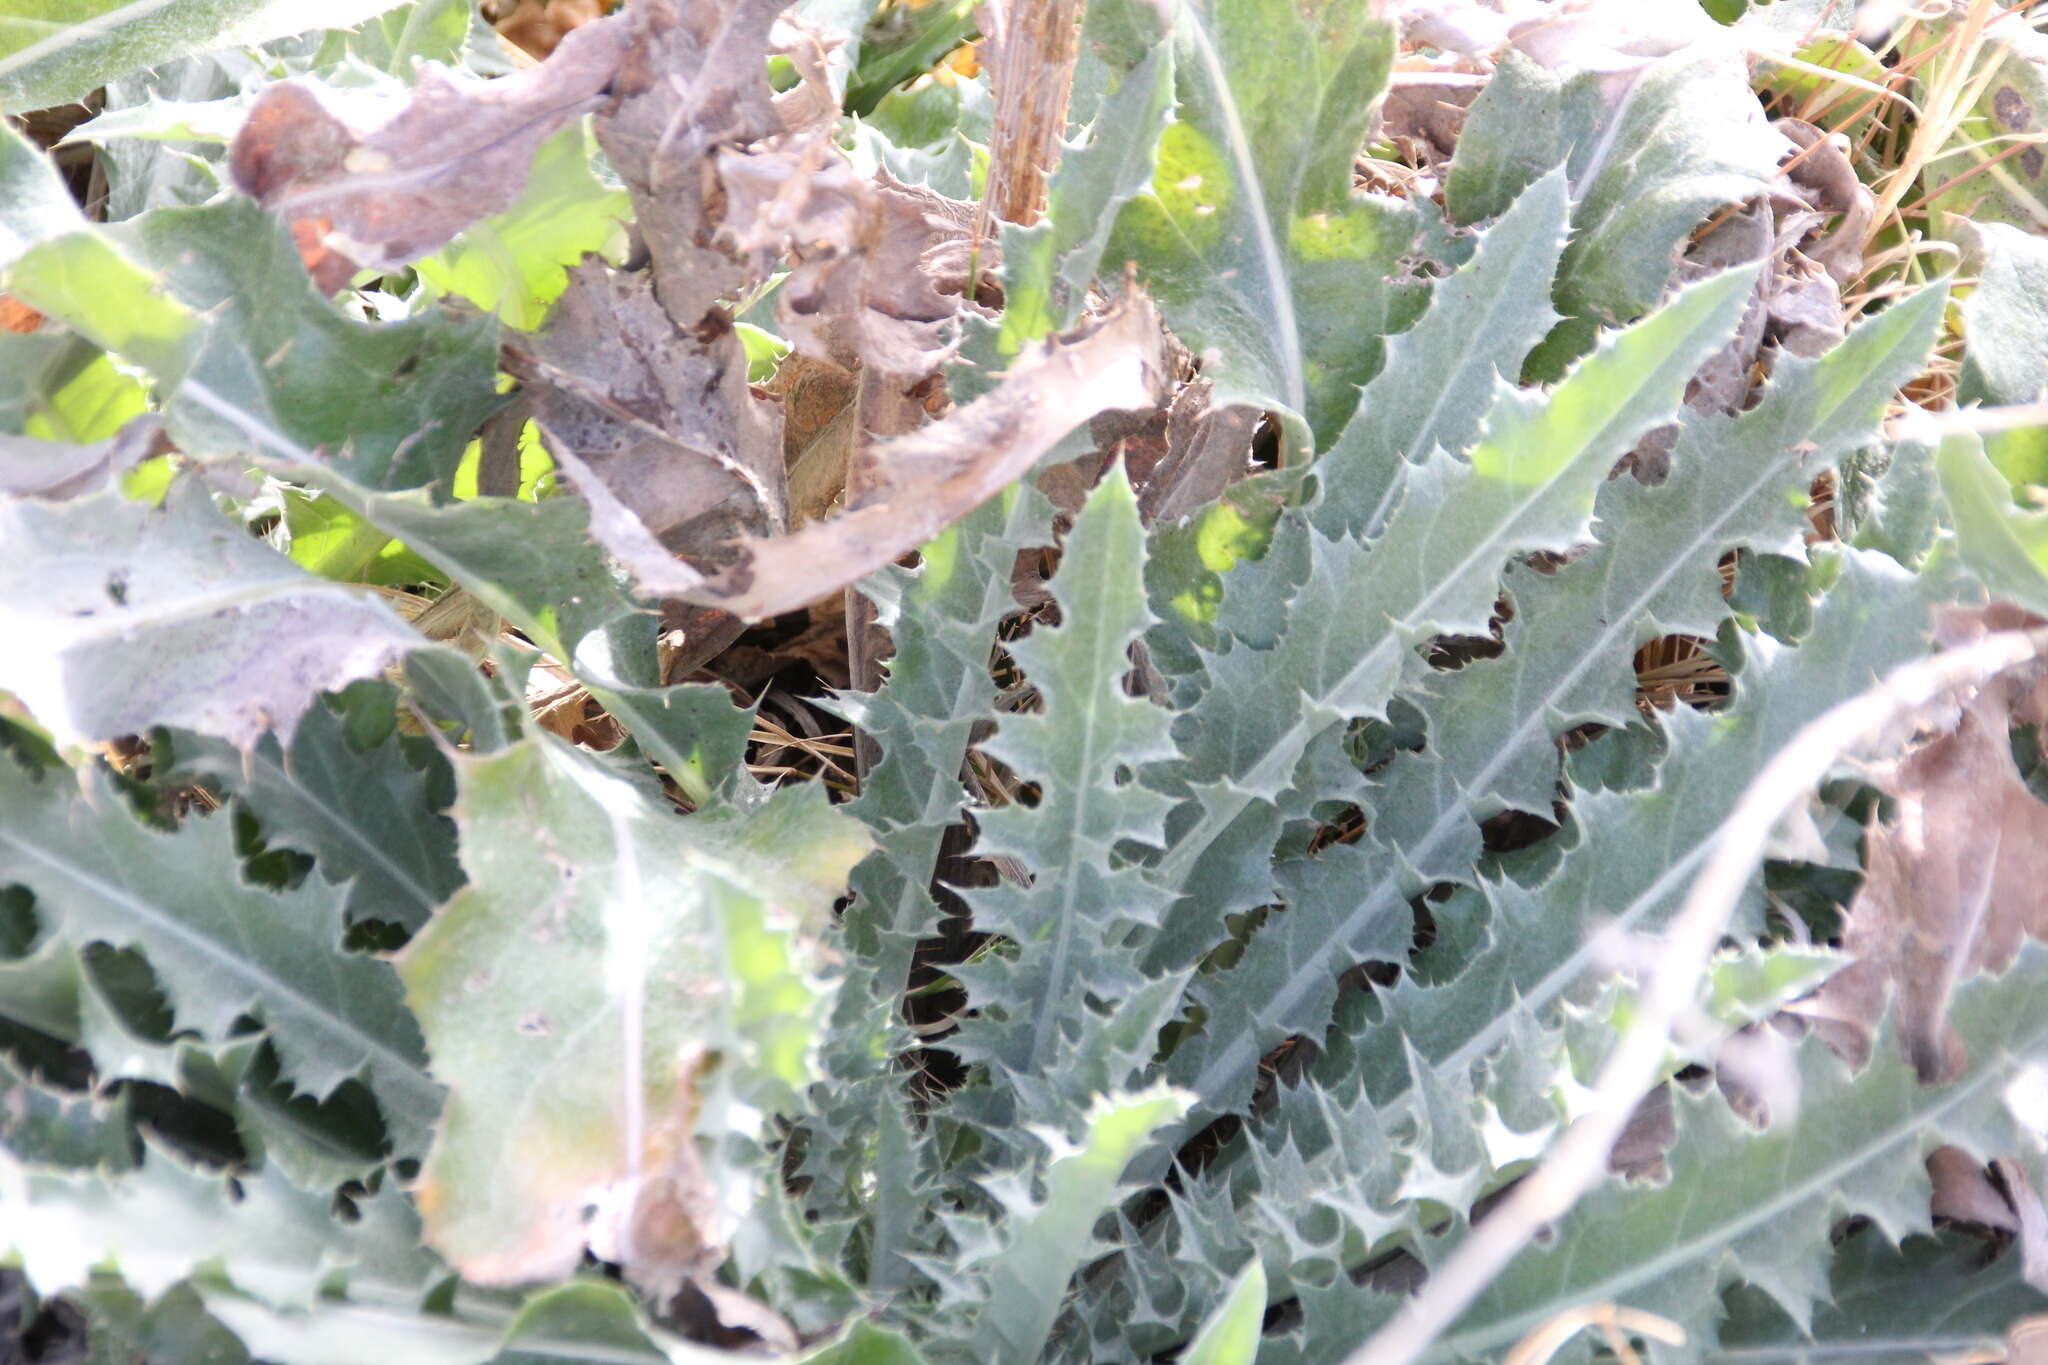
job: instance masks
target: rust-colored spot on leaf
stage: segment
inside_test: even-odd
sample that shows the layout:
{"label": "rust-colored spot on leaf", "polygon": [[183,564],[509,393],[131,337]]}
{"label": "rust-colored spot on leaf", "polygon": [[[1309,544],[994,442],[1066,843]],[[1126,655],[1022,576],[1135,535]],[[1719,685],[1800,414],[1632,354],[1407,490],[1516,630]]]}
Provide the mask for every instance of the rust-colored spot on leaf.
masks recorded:
{"label": "rust-colored spot on leaf", "polygon": [[[257,99],[229,152],[233,183],[244,193],[285,216],[324,289],[339,288],[356,266],[389,270],[428,254],[476,220],[507,207],[523,189],[536,147],[563,124],[594,107],[622,57],[626,32],[616,20],[578,28],[546,63],[488,83],[426,70],[408,99],[332,108],[322,87],[291,80],[272,85]],[[314,265],[308,243],[309,224],[337,264]]]}
{"label": "rust-colored spot on leaf", "polygon": [[0,331],[15,333],[28,333],[36,331],[44,321],[44,315],[23,302],[9,295],[0,295]]}

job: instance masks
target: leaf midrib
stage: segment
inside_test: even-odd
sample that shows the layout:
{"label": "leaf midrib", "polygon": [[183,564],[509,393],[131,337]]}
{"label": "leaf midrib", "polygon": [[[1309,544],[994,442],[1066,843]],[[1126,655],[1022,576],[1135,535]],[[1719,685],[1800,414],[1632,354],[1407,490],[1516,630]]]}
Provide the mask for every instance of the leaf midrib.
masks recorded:
{"label": "leaf midrib", "polygon": [[[1071,819],[1061,832],[1066,852],[1057,929],[1047,989],[1041,993],[1033,1014],[1029,1065],[1034,1072],[1044,1073],[1048,1066],[1048,1044],[1057,1027],[1057,1016],[1067,1009],[1069,964],[1072,954],[1080,879],[1076,873],[1082,861],[1074,855],[1082,845],[1093,797],[1099,790],[1115,790],[1088,778],[1099,770],[1098,725],[1106,700],[1100,690],[1090,697],[1082,730],[1082,742],[1074,766],[1082,775],[1076,799],[1070,803]],[[1093,592],[1088,611],[1077,619],[1091,622],[1091,656],[1097,663],[1090,676],[1115,686],[1123,671],[1115,666],[1117,653],[1128,654],[1128,645],[1118,652],[1110,600],[1117,586],[1111,573],[1094,574]],[[1122,530],[1113,523],[1105,530]]]}
{"label": "leaf midrib", "polygon": [[[265,756],[251,761],[297,793],[311,811],[320,817],[334,835],[346,842],[365,860],[372,863],[390,880],[399,884],[413,901],[419,912],[418,919],[423,922],[440,903],[441,899],[433,894],[412,875],[411,871],[396,861],[340,810],[319,794],[293,779],[283,766]],[[341,878],[330,875],[330,880],[338,882]]]}
{"label": "leaf midrib", "polygon": [[381,1058],[385,1064],[376,1068],[428,1099],[424,1109],[429,1123],[436,1104],[436,1087],[424,1069],[326,1004],[306,996],[299,988],[268,973],[253,970],[254,965],[226,950],[225,945],[195,932],[181,920],[161,914],[151,903],[135,896],[126,888],[110,883],[23,840],[11,831],[0,827],[0,841],[20,855],[47,868],[117,909],[125,908],[136,919],[187,945],[191,950],[223,967],[232,976],[255,984],[259,1000],[278,998],[308,1016],[328,1022],[336,1036],[354,1041],[367,1057]]}
{"label": "leaf midrib", "polygon": [[[1742,1212],[1687,1236],[1660,1254],[1633,1262],[1629,1268],[1564,1296],[1572,1302],[1621,1302],[1634,1287],[1655,1281],[1705,1254],[1722,1252],[1738,1238],[1802,1202],[1840,1188],[1845,1177],[1903,1143],[1914,1139],[2018,1064],[2009,1040],[1974,1079],[1958,1084],[1925,1109],[1912,1108],[1906,1117],[1836,1160]],[[1468,1333],[1444,1336],[1429,1357],[1458,1359],[1516,1339],[1559,1310],[1560,1300],[1553,1300],[1536,1309]],[[2048,1026],[2040,1026],[2028,1039],[2037,1047],[2048,1035]],[[1919,1093],[1934,1093],[1935,1087],[1923,1087]]]}

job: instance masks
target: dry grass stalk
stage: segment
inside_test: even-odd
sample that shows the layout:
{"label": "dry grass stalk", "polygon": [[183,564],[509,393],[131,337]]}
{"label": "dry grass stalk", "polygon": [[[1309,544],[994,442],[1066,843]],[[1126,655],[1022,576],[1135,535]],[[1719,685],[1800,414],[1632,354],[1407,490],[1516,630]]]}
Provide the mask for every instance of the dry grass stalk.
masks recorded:
{"label": "dry grass stalk", "polygon": [[986,227],[986,214],[1026,227],[1036,222],[1044,209],[1047,177],[1057,164],[1063,141],[1078,43],[1082,0],[986,0],[978,15],[985,36],[983,62],[993,88],[995,111],[983,221],[977,226],[977,238]]}

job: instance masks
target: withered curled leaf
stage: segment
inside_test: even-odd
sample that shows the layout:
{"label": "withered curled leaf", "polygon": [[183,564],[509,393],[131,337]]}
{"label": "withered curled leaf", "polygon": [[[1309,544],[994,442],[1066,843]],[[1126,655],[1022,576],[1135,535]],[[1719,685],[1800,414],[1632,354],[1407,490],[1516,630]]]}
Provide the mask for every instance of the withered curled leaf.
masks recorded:
{"label": "withered curled leaf", "polygon": [[1847,285],[1862,268],[1863,245],[1877,218],[1876,199],[1857,174],[1848,154],[1848,140],[1839,133],[1831,134],[1804,120],[1780,117],[1772,125],[1799,149],[1796,160],[1788,159],[1783,171],[1820,215],[1842,215],[1834,228],[1822,231],[1817,224],[1804,235],[1801,248],[1806,257],[1824,268],[1837,285]]}
{"label": "withered curled leaf", "polygon": [[[899,454],[874,442],[914,431],[944,404],[931,379],[951,352],[953,324],[997,263],[975,240],[973,207],[888,178],[859,176],[830,137],[832,109],[809,88],[824,81],[823,40],[798,24],[777,30],[778,0],[645,0],[622,16],[624,47],[596,133],[631,192],[646,251],[646,270],[616,273],[595,262],[579,267],[539,342],[510,363],[535,400],[537,421],[564,470],[592,506],[592,533],[647,592],[749,615],[804,604],[907,550],[1023,470],[1054,440],[1110,402],[1078,403],[1058,421],[1023,421],[1015,471],[969,497],[941,498],[952,514],[900,518],[926,530],[865,541],[860,567],[842,568],[838,557],[802,563],[773,592],[739,560],[843,498],[861,508],[888,503],[903,462],[921,499],[938,468],[920,446]],[[831,376],[844,400],[793,449],[782,435],[782,405],[752,391],[728,305],[784,267],[776,308],[796,367]],[[765,59],[779,40],[794,54],[802,86],[780,97],[767,84]],[[1047,376],[1018,373],[1013,403],[1026,405]],[[1086,343],[1092,353],[1119,349],[1109,335]],[[1127,383],[1115,401],[1142,402]],[[1110,364],[1105,379],[1136,371]],[[727,587],[737,574],[758,588]],[[792,480],[803,496],[792,515]]]}
{"label": "withered curled leaf", "polygon": [[[1105,457],[1121,457],[1139,498],[1140,510],[1147,524],[1170,525],[1217,498],[1231,484],[1253,472],[1252,443],[1265,412],[1245,405],[1214,406],[1211,382],[1197,377],[1182,383],[1164,409],[1132,418],[1121,414],[1099,418],[1091,426],[1101,455],[1082,461],[1085,486],[1091,486]],[[1077,512],[1087,487],[1067,496],[1041,479],[1041,486],[1063,511]]]}
{"label": "withered curled leaf", "polygon": [[595,108],[624,52],[627,30],[613,18],[585,25],[567,36],[546,63],[502,78],[483,82],[426,69],[408,101],[381,100],[337,106],[335,93],[310,82],[288,81],[269,86],[257,100],[230,150],[230,170],[237,188],[289,220],[323,290],[342,288],[357,268],[392,269],[432,252],[470,224],[509,206],[524,188],[537,147],[565,123]]}
{"label": "withered curled leaf", "polygon": [[783,133],[785,124],[768,81],[765,60],[771,46],[771,31],[786,0],[734,0],[722,5],[689,0],[641,0],[622,17],[629,28],[628,46],[612,85],[613,99],[594,121],[599,142],[632,195],[638,226],[647,245],[659,301],[678,325],[688,328],[746,283],[744,263],[714,239],[725,215],[724,194],[712,174],[718,148],[750,145]]}
{"label": "withered curled leaf", "polygon": [[[1960,705],[1948,727],[1928,738],[1878,780],[1895,805],[1894,817],[1869,832],[1866,879],[1849,912],[1843,947],[1857,960],[1830,979],[1816,998],[1803,1007],[1837,1051],[1855,1061],[1867,1057],[1888,994],[1896,993],[1896,1025],[1902,1045],[1923,1081],[1938,1082],[1960,1074],[1968,1058],[1946,1018],[1951,993],[1970,974],[1999,971],[2011,962],[2024,936],[2048,937],[2048,806],[2030,792],[2012,756],[2009,729],[2015,715],[2038,721],[2041,715],[2039,666],[2002,675]],[[1951,614],[1940,631],[1950,642],[1995,629],[2042,624],[2013,607],[1996,606]]]}
{"label": "withered curled leaf", "polygon": [[876,448],[871,460],[878,483],[852,497],[844,511],[777,538],[751,537],[740,543],[744,558],[691,596],[750,619],[777,615],[839,590],[915,548],[1023,475],[1067,433],[1105,409],[1150,407],[1160,402],[1165,373],[1165,339],[1153,306],[1141,297],[1125,301],[1101,318],[1041,345],[1021,359],[997,388],[938,422]]}
{"label": "withered curled leaf", "polygon": [[2037,1289],[2048,1290],[2048,1212],[2029,1180],[2024,1164],[2010,1157],[2000,1157],[1988,1165],[1954,1145],[1943,1145],[1928,1155],[1926,1165],[1932,1188],[1930,1209],[1935,1215],[1992,1228],[2012,1235],[2019,1244],[2024,1279]]}
{"label": "withered curled leaf", "polygon": [[829,142],[820,136],[777,150],[719,156],[719,176],[729,198],[725,234],[756,263],[757,275],[786,252],[794,264],[777,297],[777,317],[783,333],[796,347],[845,367],[918,378],[936,370],[948,356],[945,325],[992,282],[999,258],[994,242],[974,237],[974,206],[896,181],[884,169],[871,181],[861,178]]}
{"label": "withered curled leaf", "polygon": [[513,367],[534,397],[535,416],[556,459],[592,507],[591,529],[600,544],[634,568],[636,579],[652,593],[676,595],[699,587],[702,577],[674,554],[708,555],[736,536],[779,529],[787,519],[778,425],[771,408],[748,390],[745,357],[722,310],[709,311],[692,332],[678,327],[656,301],[648,275],[614,270],[595,260],[571,270],[569,285],[532,352],[512,356]]}

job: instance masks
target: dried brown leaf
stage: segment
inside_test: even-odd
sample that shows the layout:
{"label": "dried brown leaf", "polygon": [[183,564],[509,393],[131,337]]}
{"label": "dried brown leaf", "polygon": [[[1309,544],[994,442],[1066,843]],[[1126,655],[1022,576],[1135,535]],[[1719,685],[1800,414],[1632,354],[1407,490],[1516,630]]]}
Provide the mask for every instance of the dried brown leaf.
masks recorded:
{"label": "dried brown leaf", "polygon": [[1631,1181],[1662,1181],[1668,1177],[1667,1155],[1677,1139],[1676,1119],[1672,1101],[1671,1085],[1667,1082],[1648,1092],[1637,1105],[1609,1154],[1607,1168]]}
{"label": "dried brown leaf", "polygon": [[1382,134],[1387,139],[1423,147],[1433,161],[1447,160],[1455,150],[1469,108],[1482,87],[1463,72],[1403,72],[1388,91],[1380,113]]}
{"label": "dried brown leaf", "polygon": [[605,8],[603,0],[520,0],[495,19],[493,26],[504,39],[534,57],[545,58],[553,53],[567,34],[602,17]]}
{"label": "dried brown leaf", "polygon": [[1817,224],[1804,237],[1801,248],[1806,257],[1824,268],[1837,285],[1849,283],[1862,269],[1864,243],[1876,219],[1877,201],[1856,173],[1848,154],[1850,145],[1842,134],[1831,134],[1804,120],[1780,117],[1772,125],[1800,150],[1796,160],[1786,163],[1786,176],[1820,215],[1841,215],[1835,227],[1822,232]]}
{"label": "dried brown leaf", "polygon": [[[1777,349],[1811,359],[1844,340],[1847,318],[1836,280],[1799,247],[1820,219],[1805,199],[1789,194],[1760,197],[1718,217],[1700,232],[1673,274],[1673,289],[1751,262],[1767,261],[1734,335],[1693,377],[1686,394],[1687,405],[1699,411],[1731,414],[1747,408]],[[1643,439],[1628,460],[1641,479],[1654,484],[1664,477],[1677,426],[1658,428]]]}
{"label": "dried brown leaf", "polygon": [[1266,414],[1258,409],[1241,405],[1214,407],[1206,380],[1178,393],[1169,412],[1165,453],[1138,487],[1141,513],[1153,524],[1172,524],[1220,496],[1225,488],[1252,472],[1251,451],[1253,437]]}
{"label": "dried brown leaf", "polygon": [[745,264],[715,239],[725,216],[724,192],[712,171],[720,148],[739,148],[778,136],[786,129],[765,72],[773,27],[787,0],[643,0],[629,9],[630,41],[612,85],[614,100],[596,117],[597,138],[634,199],[637,224],[648,247],[659,301],[680,327],[691,328],[723,299],[736,295],[747,281]]}
{"label": "dried brown leaf", "polygon": [[634,565],[641,585],[658,594],[677,595],[700,586],[699,573],[673,557],[678,551],[704,556],[737,535],[775,530],[785,522],[785,494],[775,413],[746,385],[745,356],[722,309],[709,310],[691,332],[678,327],[656,301],[646,273],[617,271],[594,259],[572,269],[567,289],[532,351],[509,358],[535,403],[535,418],[557,460],[592,507],[591,532],[606,549]]}
{"label": "dried brown leaf", "polygon": [[724,572],[694,597],[753,619],[789,611],[844,587],[923,543],[1024,473],[1067,432],[1105,408],[1143,408],[1158,403],[1164,372],[1164,337],[1150,301],[1137,297],[1071,333],[1051,339],[1023,358],[997,388],[939,422],[878,448],[873,463],[881,483],[850,498],[845,511],[777,539],[750,538],[742,543],[743,562]]}
{"label": "dried brown leaf", "polygon": [[1252,472],[1251,449],[1253,438],[1265,414],[1257,408],[1238,405],[1212,407],[1213,385],[1197,377],[1181,386],[1167,406],[1145,414],[1105,413],[1090,424],[1098,451],[1045,472],[1038,484],[1064,515],[1074,516],[1112,458],[1121,459],[1138,496],[1141,513],[1147,524],[1170,524],[1218,497],[1227,486]]}
{"label": "dried brown leaf", "polygon": [[[1816,998],[1802,1007],[1837,1051],[1856,1060],[1866,1058],[1888,994],[1897,993],[1896,1018],[1901,1043],[1923,1081],[1952,1079],[1967,1063],[1964,1047],[1944,1018],[1955,985],[1974,973],[2004,969],[2025,936],[2048,937],[2048,807],[2029,791],[2011,755],[2009,728],[2014,716],[2039,715],[2040,666],[2001,676],[1959,705],[1950,723],[1877,779],[1896,806],[1893,818],[1870,830],[1865,883],[1850,908],[1843,946],[1857,960],[1830,979]],[[2007,607],[1952,612],[1941,631],[1948,644],[2003,627],[2041,623]]]}
{"label": "dried brown leaf", "polygon": [[1929,1154],[1925,1162],[1931,1185],[1930,1210],[1934,1215],[2010,1232],[2018,1230],[2018,1219],[2011,1205],[1992,1182],[1985,1164],[1959,1147],[1944,1145]]}
{"label": "dried brown leaf", "polygon": [[772,384],[783,404],[783,456],[788,479],[791,529],[824,515],[841,497],[859,433],[858,379],[832,363],[814,360],[799,351],[785,356]]}
{"label": "dried brown leaf", "polygon": [[2019,1245],[2023,1278],[2035,1288],[2048,1292],[2048,1213],[2021,1163],[2009,1157],[1999,1158],[1987,1166],[1955,1146],[1942,1146],[1928,1156],[1927,1167],[1932,1187],[1931,1213],[1953,1219],[1974,1223],[2011,1234]]}
{"label": "dried brown leaf", "polygon": [[[961,223],[973,210],[889,180],[858,178],[834,143],[825,40],[801,25],[776,26],[777,3],[651,0],[631,13],[631,38],[597,135],[633,194],[651,268],[652,287],[581,279],[562,303],[534,363],[546,390],[539,420],[593,506],[593,532],[651,591],[703,601],[696,568],[672,558],[676,551],[715,564],[725,540],[774,533],[822,514],[849,483],[860,487],[859,454],[868,437],[906,432],[924,420],[925,406],[912,390],[942,364],[975,258]],[[847,395],[814,424],[807,410],[788,437],[775,436],[780,409],[757,399],[746,387],[744,356],[723,303],[785,265],[791,268],[778,293],[778,310],[801,363],[835,371]],[[797,88],[778,97],[766,85],[764,59],[780,38],[802,76]],[[632,333],[623,348],[606,337],[623,323]],[[792,479],[800,498],[792,516],[787,490]]]}
{"label": "dried brown leaf", "polygon": [[237,188],[288,218],[321,287],[332,293],[359,267],[391,269],[428,254],[476,220],[508,207],[524,188],[536,148],[566,122],[595,108],[625,50],[626,30],[620,20],[603,20],[575,29],[542,65],[485,82],[426,69],[408,101],[337,102],[342,96],[310,82],[288,81],[269,86],[258,99],[230,149],[230,170]]}
{"label": "dried brown leaf", "polygon": [[828,33],[808,24],[793,13],[782,18],[777,50],[789,58],[799,78],[797,85],[774,95],[774,106],[786,132],[798,133],[832,125],[840,114],[840,100],[833,90],[828,62],[831,51],[845,42],[843,36]]}
{"label": "dried brown leaf", "polygon": [[948,326],[965,305],[992,282],[999,257],[992,242],[975,239],[974,206],[896,181],[883,170],[871,181],[859,177],[825,135],[787,138],[776,149],[720,153],[717,169],[727,197],[725,235],[761,275],[786,254],[793,265],[776,298],[781,333],[799,350],[843,367],[919,379],[939,369],[949,354]]}

